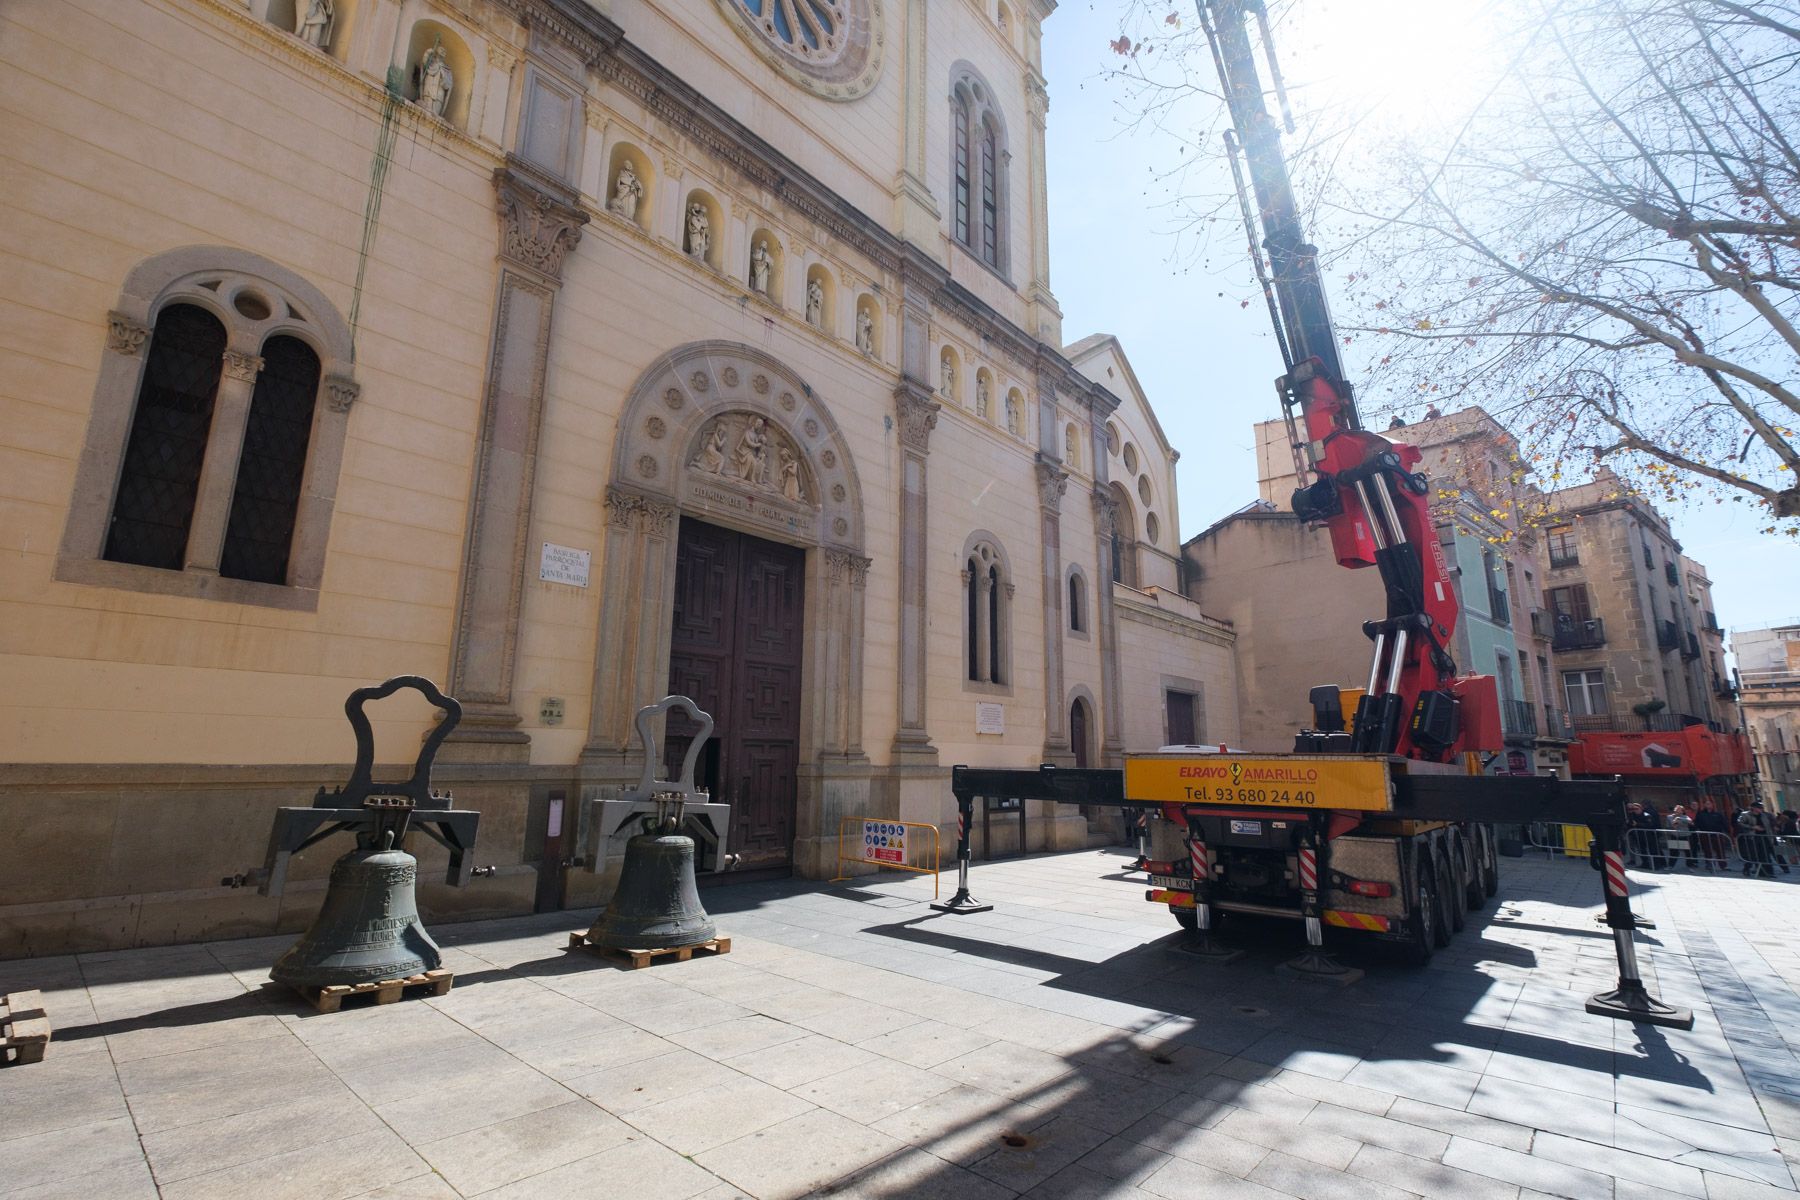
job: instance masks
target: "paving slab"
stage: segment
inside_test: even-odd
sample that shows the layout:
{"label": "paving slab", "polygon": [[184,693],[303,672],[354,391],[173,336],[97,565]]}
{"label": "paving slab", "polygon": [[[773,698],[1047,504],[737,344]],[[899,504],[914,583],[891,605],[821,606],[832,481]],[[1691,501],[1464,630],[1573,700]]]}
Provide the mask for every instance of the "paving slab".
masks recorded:
{"label": "paving slab", "polygon": [[1555,1195],[1619,1200],[1793,1198],[1800,1157],[1800,962],[1790,932],[1796,883],[1661,875],[1633,901],[1660,926],[1639,940],[1647,980],[1697,1013],[1694,1032],[1631,1027],[1584,1014],[1585,994],[1612,985],[1611,942],[1591,923],[1599,892],[1585,863],[1507,861],[1500,897],[1423,970],[1348,939],[1339,948],[1366,976],[1346,989],[1297,988],[1274,969],[1295,951],[1289,922],[1233,922],[1245,958],[1220,968],[1179,955],[1172,925],[1106,850],[976,865],[975,889],[998,907],[971,919],[931,912],[929,880],[870,875],[845,888],[791,880],[745,883],[706,894],[734,954],[633,973],[561,946],[591,912],[445,926],[436,931],[461,974],[447,996],[319,1014],[264,979],[285,938],[8,962],[0,970],[11,987],[42,986],[59,1034],[45,1063],[0,1072],[0,1197],[366,1196],[400,1200],[581,1195],[626,1179],[633,1197],[771,1200],[809,1195],[997,1200],[1015,1196],[1144,1199],[1445,1196],[1489,1200]]}

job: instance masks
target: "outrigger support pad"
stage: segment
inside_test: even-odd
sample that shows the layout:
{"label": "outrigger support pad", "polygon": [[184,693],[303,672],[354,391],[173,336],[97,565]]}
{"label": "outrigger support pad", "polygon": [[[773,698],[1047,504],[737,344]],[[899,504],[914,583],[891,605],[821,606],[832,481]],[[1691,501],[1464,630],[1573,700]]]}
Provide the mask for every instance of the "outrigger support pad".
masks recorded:
{"label": "outrigger support pad", "polygon": [[972,896],[969,890],[969,869],[972,858],[971,835],[973,796],[958,794],[957,798],[959,813],[959,829],[957,850],[958,870],[958,888],[949,900],[930,904],[930,908],[936,911],[955,914],[970,914],[991,911],[994,906],[980,902]]}
{"label": "outrigger support pad", "polygon": [[1630,911],[1622,842],[1623,821],[1601,821],[1590,825],[1600,846],[1603,882],[1606,902],[1605,922],[1612,928],[1619,968],[1619,980],[1616,989],[1591,996],[1584,1006],[1588,1014],[1691,1031],[1696,1021],[1691,1010],[1668,1005],[1649,993],[1641,980],[1633,936],[1641,921]]}

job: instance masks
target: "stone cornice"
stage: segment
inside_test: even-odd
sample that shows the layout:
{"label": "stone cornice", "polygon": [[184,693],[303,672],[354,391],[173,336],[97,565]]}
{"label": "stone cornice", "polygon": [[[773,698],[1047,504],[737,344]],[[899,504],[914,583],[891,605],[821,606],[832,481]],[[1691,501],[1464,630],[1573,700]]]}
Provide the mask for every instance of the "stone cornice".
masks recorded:
{"label": "stone cornice", "polygon": [[623,39],[623,29],[589,4],[578,0],[494,0],[498,5],[512,15],[520,24],[548,35],[571,49],[589,66]]}

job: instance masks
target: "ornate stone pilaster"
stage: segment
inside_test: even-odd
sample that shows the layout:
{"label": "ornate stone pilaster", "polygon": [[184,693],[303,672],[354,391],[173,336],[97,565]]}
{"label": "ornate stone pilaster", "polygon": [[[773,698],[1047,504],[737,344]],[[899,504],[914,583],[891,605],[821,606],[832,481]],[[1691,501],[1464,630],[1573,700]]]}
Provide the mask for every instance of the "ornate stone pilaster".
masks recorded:
{"label": "ornate stone pilaster", "polygon": [[512,705],[512,686],[545,376],[554,301],[566,257],[579,241],[588,214],[578,206],[573,191],[515,159],[494,173],[499,221],[500,270],[474,474],[450,675],[451,692],[463,702],[465,718],[452,737],[455,742],[527,743]]}
{"label": "ornate stone pilaster", "polygon": [[862,739],[863,656],[862,652],[867,576],[871,560],[851,551],[828,549],[823,551],[824,600],[820,610],[817,684],[809,689],[822,709],[815,716],[814,727],[819,730],[818,755],[829,758],[864,759]]}
{"label": "ornate stone pilaster", "polygon": [[903,60],[903,99],[902,166],[894,184],[898,211],[898,226],[902,237],[918,245],[930,245],[937,236],[940,214],[927,182],[928,132],[933,98],[929,90],[927,66],[927,0],[900,0],[905,6],[905,34]]}
{"label": "ornate stone pilaster", "polygon": [[638,708],[656,701],[667,691],[671,630],[666,614],[673,610],[679,509],[671,501],[609,485],[605,492],[606,526],[600,624],[594,669],[588,738],[581,756],[581,766],[596,779],[618,780],[636,744],[632,721]]}
{"label": "ornate stone pilaster", "polygon": [[1028,156],[1028,201],[1031,259],[1029,275],[1025,293],[1037,316],[1032,333],[1054,345],[1060,345],[1060,337],[1047,337],[1047,323],[1060,327],[1060,313],[1050,289],[1048,227],[1046,135],[1049,100],[1045,81],[1034,68],[1026,74],[1026,104],[1029,121]]}
{"label": "ornate stone pilaster", "polygon": [[1065,635],[1064,589],[1060,545],[1060,507],[1070,475],[1055,458],[1040,454],[1035,464],[1039,498],[1045,669],[1045,733],[1044,760],[1068,766],[1073,764],[1066,724],[1064,655]]}
{"label": "ornate stone pilaster", "polygon": [[1117,622],[1113,595],[1114,575],[1113,546],[1118,514],[1117,506],[1102,487],[1096,486],[1090,495],[1094,516],[1097,547],[1097,573],[1094,610],[1096,631],[1100,641],[1103,724],[1101,755],[1103,766],[1121,765],[1124,746],[1122,704],[1120,689]]}
{"label": "ornate stone pilaster", "polygon": [[935,763],[935,754],[926,729],[926,606],[928,573],[927,472],[930,436],[943,406],[931,398],[928,386],[908,377],[894,392],[902,457],[900,507],[900,561],[899,720],[894,749],[896,759],[915,756]]}

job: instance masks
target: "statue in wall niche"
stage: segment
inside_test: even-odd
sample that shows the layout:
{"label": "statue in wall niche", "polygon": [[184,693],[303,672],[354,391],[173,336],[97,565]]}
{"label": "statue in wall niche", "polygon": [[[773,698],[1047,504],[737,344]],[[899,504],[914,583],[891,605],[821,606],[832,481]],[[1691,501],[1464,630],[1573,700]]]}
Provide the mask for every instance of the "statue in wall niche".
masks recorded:
{"label": "statue in wall niche", "polygon": [[738,477],[747,482],[766,485],[768,478],[767,450],[768,436],[766,419],[759,416],[752,419],[741,436],[734,454],[732,466]]}
{"label": "statue in wall niche", "polygon": [[858,308],[855,343],[859,351],[866,355],[872,355],[874,351],[874,319],[867,307]]}
{"label": "statue in wall niche", "polygon": [[991,404],[990,387],[987,377],[978,377],[977,390],[977,415],[984,420],[991,419]]}
{"label": "statue in wall niche", "polygon": [[1006,401],[1006,421],[1008,432],[1018,436],[1022,433],[1022,415],[1016,398],[1009,396]]}
{"label": "statue in wall niche", "polygon": [[816,328],[822,326],[822,312],[824,300],[823,286],[817,278],[808,281],[806,296],[805,315],[806,322]]}
{"label": "statue in wall niche", "polygon": [[331,0],[302,0],[305,9],[298,11],[295,33],[308,43],[322,50],[327,47],[334,16]]}
{"label": "statue in wall niche", "polygon": [[441,117],[445,114],[454,85],[454,79],[440,34],[431,48],[426,51],[419,68],[418,104],[434,116]]}
{"label": "statue in wall niche", "polygon": [[726,448],[727,434],[724,422],[716,423],[700,451],[690,465],[695,468],[716,475],[722,473],[726,463]]}
{"label": "statue in wall niche", "polygon": [[702,259],[706,258],[710,245],[710,219],[705,205],[699,202],[694,202],[689,205],[686,223],[686,252],[692,257]]}
{"label": "statue in wall niche", "polygon": [[1072,467],[1080,468],[1080,454],[1076,431],[1072,425],[1065,429],[1065,459]]}
{"label": "statue in wall niche", "polygon": [[613,194],[607,203],[608,211],[635,223],[639,206],[644,190],[643,185],[636,175],[630,160],[625,158],[622,162],[616,178]]}
{"label": "statue in wall niche", "polygon": [[954,395],[955,375],[955,369],[953,361],[947,355],[940,360],[940,391],[947,396]]}
{"label": "statue in wall niche", "polygon": [[789,501],[803,502],[806,498],[800,479],[799,463],[795,454],[785,444],[778,447],[778,454],[782,493]]}
{"label": "statue in wall niche", "polygon": [[753,291],[766,297],[769,293],[770,275],[772,260],[765,240],[758,239],[751,256],[750,277],[750,285]]}

